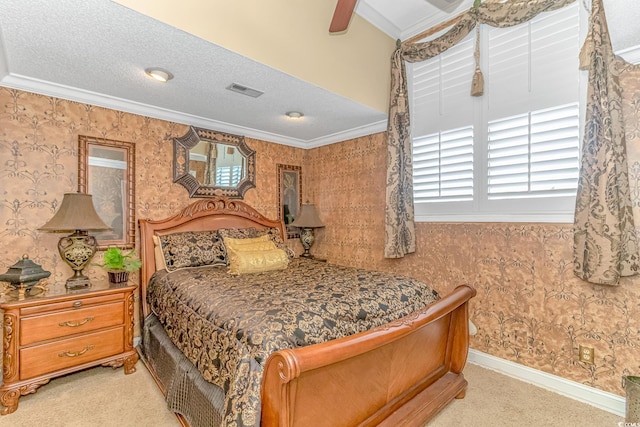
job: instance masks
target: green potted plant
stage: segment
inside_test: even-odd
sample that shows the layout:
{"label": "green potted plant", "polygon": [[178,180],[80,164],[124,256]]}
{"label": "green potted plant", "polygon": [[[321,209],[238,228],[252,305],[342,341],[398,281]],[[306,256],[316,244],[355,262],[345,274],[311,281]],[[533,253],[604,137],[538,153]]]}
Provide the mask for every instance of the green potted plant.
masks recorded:
{"label": "green potted plant", "polygon": [[134,249],[126,253],[121,248],[111,247],[106,250],[103,257],[102,263],[95,263],[93,264],[103,268],[107,271],[109,278],[109,282],[115,284],[127,282],[129,273],[140,269],[142,265],[141,260],[135,256]]}

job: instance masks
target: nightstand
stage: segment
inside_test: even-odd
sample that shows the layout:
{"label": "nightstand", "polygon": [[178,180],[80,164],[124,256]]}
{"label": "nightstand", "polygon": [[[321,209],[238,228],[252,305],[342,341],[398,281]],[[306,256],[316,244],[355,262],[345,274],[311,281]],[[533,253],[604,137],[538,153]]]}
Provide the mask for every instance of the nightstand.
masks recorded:
{"label": "nightstand", "polygon": [[98,365],[117,367],[124,366],[124,374],[134,373],[138,355],[133,346],[134,304],[134,285],[117,286],[109,285],[106,279],[102,281],[92,281],[92,286],[87,289],[55,292],[49,291],[33,296],[5,296],[0,305],[3,323],[2,329],[3,345],[2,368],[3,382],[0,388],[0,414],[5,415],[16,411],[20,397],[32,393],[55,377]]}

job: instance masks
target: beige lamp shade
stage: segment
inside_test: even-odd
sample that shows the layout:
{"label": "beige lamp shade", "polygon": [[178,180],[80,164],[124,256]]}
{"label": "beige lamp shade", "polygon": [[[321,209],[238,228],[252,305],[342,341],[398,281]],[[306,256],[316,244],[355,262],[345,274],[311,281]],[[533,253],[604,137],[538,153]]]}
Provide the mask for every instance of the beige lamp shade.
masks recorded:
{"label": "beige lamp shade", "polygon": [[302,204],[299,215],[294,220],[290,225],[295,227],[304,228],[315,228],[324,227],[324,225],[320,219],[314,204]]}
{"label": "beige lamp shade", "polygon": [[58,210],[53,217],[46,224],[38,229],[42,231],[59,232],[68,232],[76,230],[97,231],[109,230],[111,229],[108,225],[104,223],[95,210],[91,194],[73,193],[65,193],[61,204]]}

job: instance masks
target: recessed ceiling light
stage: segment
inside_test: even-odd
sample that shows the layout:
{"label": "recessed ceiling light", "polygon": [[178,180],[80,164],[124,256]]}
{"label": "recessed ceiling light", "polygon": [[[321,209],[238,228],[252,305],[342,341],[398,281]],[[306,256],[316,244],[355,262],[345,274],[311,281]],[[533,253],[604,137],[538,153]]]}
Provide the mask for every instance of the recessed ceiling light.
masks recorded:
{"label": "recessed ceiling light", "polygon": [[147,75],[153,78],[158,81],[162,82],[166,82],[174,77],[171,73],[165,70],[158,68],[147,68],[145,71]]}
{"label": "recessed ceiling light", "polygon": [[304,115],[303,113],[296,111],[290,111],[286,113],[286,116],[291,119],[301,119]]}

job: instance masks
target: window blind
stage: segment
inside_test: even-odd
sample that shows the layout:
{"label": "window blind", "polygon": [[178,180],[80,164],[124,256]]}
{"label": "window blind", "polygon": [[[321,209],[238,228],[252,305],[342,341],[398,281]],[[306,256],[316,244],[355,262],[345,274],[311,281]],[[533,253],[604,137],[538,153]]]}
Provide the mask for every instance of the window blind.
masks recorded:
{"label": "window blind", "polygon": [[488,127],[488,199],[554,196],[569,196],[575,193],[578,178],[579,134],[579,112],[578,103],[527,113],[489,122]]}
{"label": "window blind", "polygon": [[234,187],[238,185],[240,181],[241,177],[241,166],[222,166],[216,168],[216,186]]}
{"label": "window blind", "polygon": [[437,200],[472,200],[473,196],[473,126],[442,132],[415,139],[413,143],[413,166],[414,202],[418,203]]}
{"label": "window blind", "polygon": [[413,145],[414,197],[417,220],[447,220],[457,218],[483,221],[498,218],[529,221],[550,220],[572,216],[578,173],[580,116],[578,98],[580,91],[580,78],[578,70],[579,35],[580,31],[579,6],[577,2],[558,10],[544,13],[529,22],[508,28],[481,27],[481,65],[485,81],[484,97],[470,97],[471,79],[475,65],[473,56],[475,37],[474,31],[462,42],[435,58],[408,66]]}
{"label": "window blind", "polygon": [[469,97],[471,80],[474,70],[474,38],[468,35],[465,40],[438,56],[427,61],[411,65],[412,76],[411,81],[412,101],[411,109],[412,121],[412,136],[421,137],[445,130],[460,128],[471,124],[474,113],[474,106]]}

